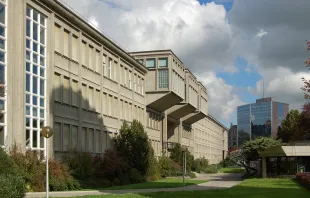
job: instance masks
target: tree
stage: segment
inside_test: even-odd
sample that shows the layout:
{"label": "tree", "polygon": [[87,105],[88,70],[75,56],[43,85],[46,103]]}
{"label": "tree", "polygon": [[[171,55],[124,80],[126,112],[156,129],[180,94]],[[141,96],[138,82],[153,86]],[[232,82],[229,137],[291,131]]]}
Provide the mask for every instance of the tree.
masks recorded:
{"label": "tree", "polygon": [[[301,89],[305,92],[304,95],[304,96],[306,99],[310,99],[310,80],[306,80],[305,78],[302,78],[302,82],[303,80],[304,85]],[[306,60],[305,63],[307,68],[310,68],[310,58]],[[306,41],[307,43],[306,42],[307,46],[307,49],[309,52],[310,48],[310,42],[308,41]]]}
{"label": "tree", "polygon": [[138,170],[142,175],[146,175],[148,169],[151,164],[152,158],[154,158],[154,154],[153,149],[148,139],[147,133],[145,132],[142,124],[138,120],[134,120],[130,126],[124,121],[118,136],[114,139],[115,147],[117,151],[129,166]]}
{"label": "tree", "polygon": [[306,140],[310,139],[310,112],[307,108],[309,108],[308,105],[305,105],[305,109],[300,113],[296,110],[291,110],[289,114],[287,116],[285,120],[283,120],[281,125],[278,129],[277,139],[280,139],[284,142],[295,141]]}
{"label": "tree", "polygon": [[281,139],[284,142],[290,142],[288,141],[295,139],[299,139],[295,136],[297,136],[296,132],[298,127],[298,122],[301,116],[298,110],[291,110],[286,117],[286,119],[282,121],[281,126],[278,127],[277,139]]}
{"label": "tree", "polygon": [[[180,165],[183,165],[183,151],[182,146],[178,143],[177,142],[171,151],[170,156],[171,159]],[[190,154],[190,153],[187,149],[185,150],[184,150],[186,157],[186,168],[187,170],[191,170],[192,165],[194,160],[194,156]]]}

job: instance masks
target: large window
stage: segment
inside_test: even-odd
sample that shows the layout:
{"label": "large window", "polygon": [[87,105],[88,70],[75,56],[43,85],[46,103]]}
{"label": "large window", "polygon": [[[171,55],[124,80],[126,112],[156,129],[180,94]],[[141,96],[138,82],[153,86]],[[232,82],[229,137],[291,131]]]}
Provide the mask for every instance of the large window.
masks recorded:
{"label": "large window", "polygon": [[6,82],[6,34],[6,18],[7,12],[6,14],[7,7],[5,3],[1,1],[0,2],[0,146],[5,145],[6,133],[6,96],[5,92]]}
{"label": "large window", "polygon": [[39,149],[45,149],[45,142],[43,137],[40,132],[42,128],[45,124],[46,118],[46,101],[46,95],[45,91],[46,81],[45,77],[46,73],[46,28],[46,17],[42,14],[36,10],[28,6],[27,5],[26,16],[26,62],[26,116],[26,145],[28,148]]}
{"label": "large window", "polygon": [[146,59],[146,67],[149,68],[155,68],[156,66],[155,62],[155,58],[149,58],[151,59]]}
{"label": "large window", "polygon": [[159,58],[158,61],[158,67],[168,67],[168,58]]}
{"label": "large window", "polygon": [[158,87],[161,88],[168,88],[168,84],[169,80],[168,75],[168,70],[158,70]]}

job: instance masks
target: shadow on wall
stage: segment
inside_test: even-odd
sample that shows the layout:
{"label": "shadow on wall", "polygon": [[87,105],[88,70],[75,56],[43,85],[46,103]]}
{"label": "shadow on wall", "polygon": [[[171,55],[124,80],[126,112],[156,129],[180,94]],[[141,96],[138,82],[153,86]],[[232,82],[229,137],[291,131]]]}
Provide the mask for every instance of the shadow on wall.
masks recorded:
{"label": "shadow on wall", "polygon": [[[83,152],[87,152],[95,154],[103,154],[106,149],[111,148],[113,144],[112,139],[116,134],[108,131],[108,130],[104,125],[103,112],[115,111],[112,107],[107,106],[106,100],[102,100],[102,92],[98,89],[83,84],[79,84],[78,81],[63,76],[55,73],[55,85],[50,98],[50,112],[52,117],[50,120],[51,125],[54,130],[53,141],[49,141],[53,146],[54,154],[55,158],[60,158],[62,153],[70,150],[74,150]],[[106,120],[113,120],[117,122],[117,118],[110,116],[106,116]]]}

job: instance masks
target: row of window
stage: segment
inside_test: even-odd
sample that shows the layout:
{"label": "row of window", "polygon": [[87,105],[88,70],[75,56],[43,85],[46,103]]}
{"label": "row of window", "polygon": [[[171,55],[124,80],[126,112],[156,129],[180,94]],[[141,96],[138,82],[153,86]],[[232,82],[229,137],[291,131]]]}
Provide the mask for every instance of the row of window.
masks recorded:
{"label": "row of window", "polygon": [[149,112],[148,110],[147,115],[147,127],[152,128],[158,130],[160,130],[161,126],[160,127],[161,121],[161,116],[153,112]]}
{"label": "row of window", "polygon": [[6,96],[5,92],[6,82],[6,70],[7,72],[6,65],[7,61],[6,60],[6,22],[7,6],[4,1],[0,1],[0,146],[5,145],[6,133]]}
{"label": "row of window", "polygon": [[132,89],[136,92],[142,95],[144,95],[144,79],[138,75],[136,74],[132,75],[132,71],[129,69],[121,65],[120,72],[120,84],[132,90]]}
{"label": "row of window", "polygon": [[53,143],[55,151],[59,151],[78,150],[93,153],[104,153],[105,150],[112,147],[112,139],[115,135],[113,133],[99,130],[100,129],[86,127],[82,127],[81,132],[76,124],[75,125],[64,123],[54,122],[54,135],[53,137],[54,143]]}
{"label": "row of window", "polygon": [[[191,86],[189,84],[189,102],[195,106],[196,107],[198,107],[198,94],[196,90]],[[202,102],[201,108],[202,107],[203,109],[204,105],[204,102]],[[201,100],[202,101],[204,101],[204,100],[202,97]]]}
{"label": "row of window", "polygon": [[173,70],[172,73],[172,89],[182,97],[185,97],[185,85],[184,80],[178,73]]}
{"label": "row of window", "polygon": [[151,68],[151,69],[155,68],[154,69],[158,67],[159,68],[164,68],[168,67],[168,58],[166,57],[162,57],[164,58],[146,58],[145,60],[143,59],[138,59],[136,60],[142,64],[144,64],[144,60],[145,62],[145,64],[147,68]]}

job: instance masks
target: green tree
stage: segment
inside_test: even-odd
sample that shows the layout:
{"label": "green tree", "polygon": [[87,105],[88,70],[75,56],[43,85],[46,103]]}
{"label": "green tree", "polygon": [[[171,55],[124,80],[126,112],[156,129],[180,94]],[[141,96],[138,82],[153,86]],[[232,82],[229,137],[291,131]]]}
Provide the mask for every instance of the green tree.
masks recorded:
{"label": "green tree", "polygon": [[301,114],[297,111],[299,110],[291,110],[286,117],[286,119],[282,121],[281,126],[278,127],[277,139],[281,139],[284,142],[288,142],[293,139],[299,139],[296,137],[296,133],[299,126],[298,127],[298,123],[301,117]]}
{"label": "green tree", "polygon": [[114,140],[115,148],[121,156],[130,167],[138,170],[142,175],[146,175],[148,169],[151,164],[151,159],[154,159],[154,154],[153,149],[148,139],[147,133],[145,132],[142,124],[138,120],[134,120],[130,126],[124,121],[119,133],[119,134]]}
{"label": "green tree", "polygon": [[186,168],[187,170],[191,170],[192,165],[194,160],[194,156],[190,154],[190,153],[187,149],[183,149],[181,145],[178,143],[177,142],[171,151],[170,154],[170,158],[174,161],[180,165],[183,165],[183,151],[185,152],[186,158]]}

